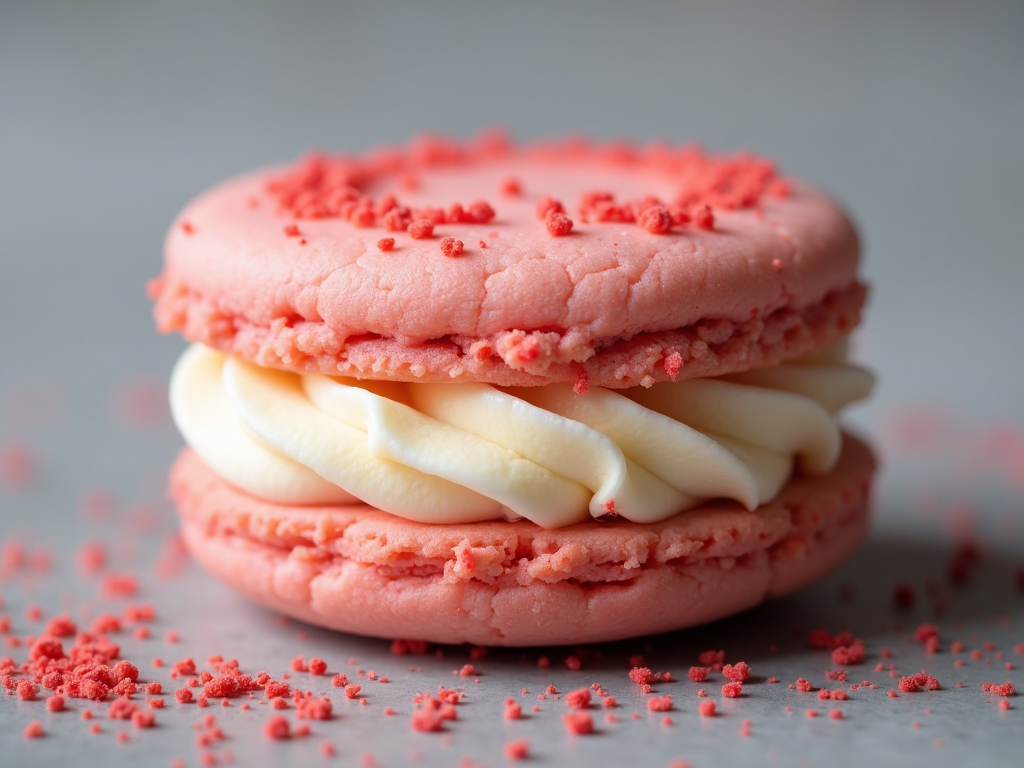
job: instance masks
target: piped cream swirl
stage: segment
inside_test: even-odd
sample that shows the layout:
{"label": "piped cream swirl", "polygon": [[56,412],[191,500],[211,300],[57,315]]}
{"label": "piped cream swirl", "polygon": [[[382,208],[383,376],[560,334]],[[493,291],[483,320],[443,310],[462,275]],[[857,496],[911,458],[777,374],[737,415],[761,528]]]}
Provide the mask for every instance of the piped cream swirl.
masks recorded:
{"label": "piped cream swirl", "polygon": [[171,381],[171,412],[188,445],[226,481],[260,498],[294,504],[366,503],[408,519],[436,524],[526,518],[550,529],[612,514],[637,522],[656,522],[710,498],[731,498],[752,509],[774,497],[789,478],[796,462],[806,472],[825,473],[836,463],[842,441],[833,415],[843,406],[868,395],[874,380],[868,372],[842,362],[842,354],[714,379],[698,379],[625,390],[594,388],[580,396],[567,383],[531,388],[500,388],[483,384],[412,384],[353,380],[314,374],[302,375],[262,368],[195,344],[179,360]]}

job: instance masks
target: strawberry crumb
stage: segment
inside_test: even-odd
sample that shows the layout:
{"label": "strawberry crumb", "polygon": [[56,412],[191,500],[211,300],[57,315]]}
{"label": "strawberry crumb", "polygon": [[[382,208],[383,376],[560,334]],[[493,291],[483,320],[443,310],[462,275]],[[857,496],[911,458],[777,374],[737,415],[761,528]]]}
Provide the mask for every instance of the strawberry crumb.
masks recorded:
{"label": "strawberry crumb", "polygon": [[320,676],[325,674],[327,670],[327,663],[322,659],[313,656],[308,663],[308,670],[310,674]]}
{"label": "strawberry crumb", "polygon": [[812,690],[810,682],[803,678],[801,678],[796,681],[795,686],[796,690],[803,692],[808,692]]}
{"label": "strawberry crumb", "polygon": [[704,717],[711,717],[715,715],[716,705],[714,700],[704,700],[699,703],[698,708],[699,714]]}
{"label": "strawberry crumb", "polygon": [[23,738],[28,739],[42,738],[45,734],[41,723],[37,720],[33,720],[23,729],[22,734]]}
{"label": "strawberry crumb", "polygon": [[707,650],[699,654],[698,662],[701,666],[708,667],[714,670],[721,670],[724,662],[725,654],[725,650]]}
{"label": "strawberry crumb", "polygon": [[706,667],[692,666],[689,670],[689,677],[692,682],[702,682],[706,680],[709,671]]}
{"label": "strawberry crumb", "polygon": [[536,209],[536,215],[539,220],[546,220],[547,216],[549,212],[564,213],[565,209],[561,202],[549,196],[544,195],[538,202]]}
{"label": "strawberry crumb", "polygon": [[433,235],[434,223],[428,219],[418,219],[408,224],[408,231],[410,236],[414,239],[425,239],[429,238]]}
{"label": "strawberry crumb", "polygon": [[349,684],[344,687],[345,694],[346,698],[351,699],[357,698],[361,690],[361,686],[356,684]]}
{"label": "strawberry crumb", "polygon": [[589,707],[591,700],[591,693],[589,689],[583,688],[569,692],[565,696],[565,702],[570,708],[581,709]]}
{"label": "strawberry crumb", "polygon": [[742,694],[742,683],[734,681],[723,685],[721,691],[724,698],[739,698]]}
{"label": "strawberry crumb", "polygon": [[669,232],[673,225],[673,219],[672,215],[666,207],[659,205],[653,205],[643,210],[637,218],[637,224],[652,234],[665,234]]}
{"label": "strawberry crumb", "polygon": [[655,677],[652,671],[646,667],[633,667],[629,673],[629,677],[634,683],[642,685],[649,684],[655,681]]}
{"label": "strawberry crumb", "polygon": [[649,711],[669,711],[673,709],[672,697],[669,695],[661,697],[652,697],[647,700],[647,707]]}
{"label": "strawberry crumb", "polygon": [[702,205],[692,213],[692,218],[697,227],[703,229],[710,230],[714,228],[715,220],[714,216],[710,207],[706,205]]}
{"label": "strawberry crumb", "polygon": [[553,237],[561,237],[569,234],[573,227],[573,221],[563,213],[553,210],[549,210],[544,219],[546,228],[549,234]]}
{"label": "strawberry crumb", "polygon": [[510,760],[521,760],[527,758],[529,751],[529,742],[525,739],[517,739],[506,743],[503,750],[504,756]]}
{"label": "strawberry crumb", "polygon": [[590,714],[581,710],[576,710],[563,716],[563,722],[566,729],[570,734],[577,735],[591,734],[594,731],[593,720]]}
{"label": "strawberry crumb", "polygon": [[385,237],[378,240],[376,245],[378,249],[383,252],[388,252],[393,250],[395,245],[395,239],[392,237]]}
{"label": "strawberry crumb", "polygon": [[724,676],[730,680],[738,682],[746,681],[749,677],[749,667],[745,662],[741,661],[735,665],[727,664],[723,666],[722,672]]}
{"label": "strawberry crumb", "polygon": [[284,716],[278,715],[272,717],[264,724],[263,731],[264,736],[268,739],[275,740],[284,740],[290,738],[290,726],[288,721]]}
{"label": "strawberry crumb", "polygon": [[441,250],[444,256],[454,258],[462,255],[464,248],[464,242],[449,236],[441,239],[440,244]]}
{"label": "strawberry crumb", "polygon": [[837,709],[829,710],[829,717],[832,719],[841,719],[843,716],[842,711]]}

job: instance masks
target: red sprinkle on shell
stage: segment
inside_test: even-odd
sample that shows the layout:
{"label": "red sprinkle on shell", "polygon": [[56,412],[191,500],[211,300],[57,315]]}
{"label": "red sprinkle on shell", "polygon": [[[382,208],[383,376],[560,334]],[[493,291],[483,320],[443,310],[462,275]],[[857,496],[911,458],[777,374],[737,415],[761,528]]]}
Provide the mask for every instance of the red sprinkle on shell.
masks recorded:
{"label": "red sprinkle on shell", "polygon": [[713,229],[715,221],[713,212],[708,205],[702,205],[693,212],[693,221],[699,228],[709,230]]}
{"label": "red sprinkle on shell", "polygon": [[384,252],[388,252],[393,250],[395,243],[395,239],[391,237],[387,237],[377,240],[377,247],[380,251]]}
{"label": "red sprinkle on shell", "polygon": [[509,196],[519,196],[522,192],[521,184],[516,178],[508,178],[502,182],[500,189],[503,194]]}
{"label": "red sprinkle on shell", "polygon": [[653,234],[665,234],[669,232],[673,225],[673,217],[666,207],[659,205],[655,205],[646,208],[641,212],[637,218],[637,224]]}
{"label": "red sprinkle on shell", "polygon": [[409,224],[408,229],[410,236],[414,239],[425,239],[433,236],[434,223],[427,219],[419,219]]}
{"label": "red sprinkle on shell", "polygon": [[288,237],[298,237],[300,234],[300,230],[296,224],[288,224],[283,227],[284,234]]}
{"label": "red sprinkle on shell", "polygon": [[459,256],[463,253],[464,247],[463,241],[459,240],[449,236],[441,239],[440,244],[442,253],[447,257],[454,258]]}
{"label": "red sprinkle on shell", "polygon": [[560,213],[565,213],[564,205],[559,201],[546,195],[538,201],[536,211],[538,220],[545,220],[549,211],[554,211]]}
{"label": "red sprinkle on shell", "polygon": [[573,223],[571,219],[563,213],[553,210],[549,210],[545,216],[545,225],[549,234],[554,237],[558,237],[568,235],[571,231],[573,227]]}

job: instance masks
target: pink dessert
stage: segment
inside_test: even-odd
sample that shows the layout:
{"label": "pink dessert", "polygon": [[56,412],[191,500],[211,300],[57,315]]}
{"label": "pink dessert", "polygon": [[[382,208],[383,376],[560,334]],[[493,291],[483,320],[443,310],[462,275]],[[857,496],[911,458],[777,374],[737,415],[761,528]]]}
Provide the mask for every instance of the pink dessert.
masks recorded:
{"label": "pink dessert", "polygon": [[846,559],[863,537],[874,461],[865,445],[840,433],[834,417],[841,407],[869,394],[871,376],[845,362],[844,339],[857,324],[867,290],[857,279],[858,245],[852,226],[834,203],[807,184],[780,176],[771,162],[751,155],[713,156],[692,147],[595,145],[579,140],[518,147],[493,133],[467,145],[431,138],[361,156],[311,156],[292,166],[256,172],[221,184],[187,206],[168,234],[164,273],[151,284],[158,326],[193,341],[172,379],[171,410],[189,445],[172,469],[171,484],[189,551],[211,572],[257,602],[315,624],[368,635],[498,645],[592,642],[670,630],[710,621],[800,589]]}

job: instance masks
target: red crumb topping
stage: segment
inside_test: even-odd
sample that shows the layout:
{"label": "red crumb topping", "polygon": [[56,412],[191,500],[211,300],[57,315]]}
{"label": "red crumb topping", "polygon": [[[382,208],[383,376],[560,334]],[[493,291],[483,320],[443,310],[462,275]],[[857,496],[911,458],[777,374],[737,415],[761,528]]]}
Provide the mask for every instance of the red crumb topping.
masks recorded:
{"label": "red crumb topping", "polygon": [[741,661],[735,665],[725,664],[722,670],[723,675],[730,680],[741,682],[746,681],[749,677],[749,667],[745,662]]}
{"label": "red crumb topping", "polygon": [[795,688],[799,691],[804,692],[808,692],[812,690],[810,682],[803,678],[799,678],[795,684]]}
{"label": "red crumb topping", "polygon": [[630,670],[629,675],[630,679],[635,683],[643,685],[653,683],[656,679],[654,674],[648,667],[634,667]]}
{"label": "red crumb topping", "polygon": [[517,739],[506,743],[503,750],[505,758],[511,760],[521,760],[527,758],[529,751],[529,742],[525,739]]}
{"label": "red crumb topping", "polygon": [[1010,702],[1006,699],[1002,699],[998,701],[998,706],[1000,709],[1007,710],[1011,708]]}
{"label": "red crumb topping", "polygon": [[671,695],[666,695],[661,697],[652,697],[647,700],[647,707],[649,711],[669,711],[673,709],[673,703]]}
{"label": "red crumb topping", "polygon": [[447,257],[454,258],[462,255],[464,248],[463,241],[455,239],[454,237],[443,237],[440,242],[441,252]]}
{"label": "red crumb topping", "polygon": [[295,701],[296,711],[296,717],[300,719],[325,720],[330,719],[333,706],[331,701],[326,698],[304,698]]}
{"label": "red crumb topping", "polygon": [[590,714],[581,710],[576,710],[562,716],[563,722],[566,729],[570,734],[577,735],[581,735],[593,733],[594,729],[593,720]]}
{"label": "red crumb topping", "polygon": [[669,232],[673,225],[673,219],[672,215],[667,208],[661,205],[653,205],[643,210],[637,217],[637,224],[652,234],[665,234]]}
{"label": "red crumb topping", "polygon": [[663,367],[672,380],[675,381],[682,366],[682,357],[680,351],[673,351],[664,358]]}
{"label": "red crumb topping", "polygon": [[54,712],[62,711],[65,707],[65,701],[64,697],[58,694],[55,694],[46,699],[47,711]]}
{"label": "red crumb topping", "polygon": [[28,739],[40,738],[45,735],[41,723],[37,720],[33,720],[23,729],[22,734],[23,738]]}
{"label": "red crumb topping", "polygon": [[462,677],[469,677],[478,674],[473,665],[469,664],[465,664],[459,671],[459,675]]}
{"label": "red crumb topping", "polygon": [[837,709],[829,710],[829,717],[833,719],[841,719],[843,716],[842,711]]}
{"label": "red crumb topping", "polygon": [[866,650],[863,642],[859,639],[848,645],[842,645],[835,648],[832,652],[832,658],[833,662],[839,665],[852,665],[862,663],[865,657]]}
{"label": "red crumb topping", "polygon": [[504,719],[520,719],[522,714],[522,709],[520,704],[511,699],[507,699],[503,714]]}
{"label": "red crumb topping", "polygon": [[692,214],[693,223],[698,227],[702,229],[710,230],[714,228],[715,219],[711,208],[707,205],[703,205],[696,208]]}
{"label": "red crumb topping", "polygon": [[510,196],[519,196],[522,192],[521,182],[514,178],[508,178],[501,183],[500,190],[502,194]]}
{"label": "red crumb topping", "polygon": [[333,676],[332,681],[332,687],[343,687],[348,684],[348,680],[345,674],[340,673]]}
{"label": "red crumb topping", "polygon": [[931,624],[925,623],[919,626],[915,631],[915,639],[920,643],[926,643],[932,639],[938,640],[939,636],[939,632],[938,628]]}
{"label": "red crumb topping", "polygon": [[380,251],[385,252],[393,250],[395,243],[395,239],[392,237],[386,237],[378,240],[377,243],[377,247]]}
{"label": "red crumb topping", "polygon": [[940,685],[936,678],[922,672],[914,675],[901,677],[898,686],[899,690],[905,692],[913,692],[925,688],[929,690],[938,690]]}
{"label": "red crumb topping", "polygon": [[300,234],[300,230],[296,224],[288,224],[283,227],[283,231],[286,236],[291,237],[298,237]]}
{"label": "red crumb topping", "polygon": [[563,213],[553,210],[549,210],[544,219],[548,233],[553,237],[558,237],[568,235],[571,231],[573,227],[573,221]]}
{"label": "red crumb topping", "polygon": [[710,717],[714,716],[716,708],[715,700],[704,700],[699,703],[698,708],[699,714],[704,717]]}
{"label": "red crumb topping", "polygon": [[742,694],[742,682],[735,681],[723,685],[721,691],[724,698],[739,698]]}
{"label": "red crumb topping", "polygon": [[290,738],[290,726],[288,721],[283,715],[277,715],[272,717],[264,724],[263,731],[264,736],[268,739],[277,740],[282,740]]}
{"label": "red crumb topping", "polygon": [[990,683],[983,683],[981,687],[983,691],[1005,697],[1015,695],[1015,686],[1010,681],[1002,684]]}
{"label": "red crumb topping", "polygon": [[608,695],[603,698],[603,706],[606,708],[614,708],[617,706],[617,702],[614,696]]}
{"label": "red crumb topping", "polygon": [[193,693],[189,688],[185,687],[177,690],[174,695],[177,702],[181,704],[190,703],[193,701]]}
{"label": "red crumb topping", "polygon": [[308,666],[308,671],[313,675],[324,675],[327,670],[327,663],[322,659],[315,657],[310,659]]}
{"label": "red crumb topping", "polygon": [[538,203],[536,210],[537,218],[541,220],[546,220],[548,213],[552,211],[559,213],[565,213],[565,208],[561,202],[549,196],[544,195]]}
{"label": "red crumb topping", "polygon": [[708,667],[714,670],[721,670],[724,662],[725,654],[725,650],[707,650],[699,654],[698,662],[701,666]]}
{"label": "red crumb topping", "polygon": [[581,367],[578,375],[573,385],[573,389],[576,394],[584,395],[587,394],[588,390],[589,375],[585,368]]}
{"label": "red crumb topping", "polygon": [[591,692],[587,687],[569,692],[565,696],[565,702],[570,708],[581,709],[588,707],[591,702]]}
{"label": "red crumb topping", "polygon": [[19,699],[25,701],[33,700],[40,690],[39,686],[28,680],[21,680],[17,683],[16,692]]}
{"label": "red crumb topping", "polygon": [[347,684],[344,688],[346,698],[351,699],[355,699],[358,695],[361,690],[361,686],[357,684]]}
{"label": "red crumb topping", "polygon": [[408,224],[409,235],[414,239],[425,239],[433,236],[434,223],[427,219],[419,219]]}

